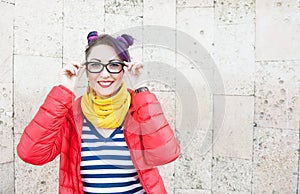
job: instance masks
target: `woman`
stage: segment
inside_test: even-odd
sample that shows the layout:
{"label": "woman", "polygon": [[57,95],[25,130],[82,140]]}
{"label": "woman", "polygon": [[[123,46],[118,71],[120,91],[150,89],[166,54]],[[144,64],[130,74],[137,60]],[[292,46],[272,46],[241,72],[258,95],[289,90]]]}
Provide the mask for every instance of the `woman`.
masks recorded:
{"label": "woman", "polygon": [[[165,118],[157,98],[145,86],[134,91],[127,89],[123,79],[124,72],[127,71],[133,75],[138,75],[142,65],[131,63],[128,47],[133,44],[133,38],[127,34],[114,38],[108,35],[98,36],[95,31],[88,34],[88,46],[86,50],[86,61],[83,65],[71,64],[62,69],[62,81],[60,85],[53,87],[34,118],[25,129],[17,148],[18,156],[26,162],[37,165],[42,165],[53,160],[60,154],[59,189],[59,193],[67,194],[88,193],[150,193],[156,194],[167,193],[156,166],[168,163],[176,159],[180,153],[179,145],[171,128]],[[78,77],[85,70],[88,78],[89,86],[86,93],[75,101],[74,90]]]}

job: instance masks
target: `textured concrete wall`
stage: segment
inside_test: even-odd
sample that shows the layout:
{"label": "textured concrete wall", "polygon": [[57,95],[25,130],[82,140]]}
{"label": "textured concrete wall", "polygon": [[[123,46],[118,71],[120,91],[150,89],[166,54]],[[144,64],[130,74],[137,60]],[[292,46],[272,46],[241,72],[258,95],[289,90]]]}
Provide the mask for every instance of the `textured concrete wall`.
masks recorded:
{"label": "textured concrete wall", "polygon": [[[0,33],[1,37],[0,52],[0,165],[1,172],[0,185],[0,193],[6,194],[17,193],[57,193],[58,181],[58,159],[44,166],[33,166],[20,161],[15,152],[15,147],[25,126],[32,118],[52,86],[59,83],[58,72],[66,62],[83,60],[87,33],[92,30],[108,33],[133,31],[136,38],[136,46],[131,48],[132,60],[143,61],[146,65],[145,74],[138,80],[126,78],[128,85],[133,87],[140,84],[146,84],[155,92],[162,103],[167,117],[174,129],[182,147],[182,154],[178,160],[160,168],[170,194],[247,193],[300,193],[299,149],[300,69],[300,1],[290,0],[279,0],[275,1],[263,0],[176,0],[55,0],[51,1],[31,0],[0,0]],[[79,95],[86,85],[84,79],[78,87]],[[193,40],[193,44],[187,44],[189,39]],[[164,43],[169,46],[163,46],[159,43]]]}

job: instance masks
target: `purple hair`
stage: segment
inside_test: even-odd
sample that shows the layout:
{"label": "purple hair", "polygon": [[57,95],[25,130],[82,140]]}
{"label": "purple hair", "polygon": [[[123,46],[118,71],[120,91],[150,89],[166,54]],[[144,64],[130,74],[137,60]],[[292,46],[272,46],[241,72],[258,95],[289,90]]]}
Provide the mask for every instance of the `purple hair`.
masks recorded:
{"label": "purple hair", "polygon": [[126,61],[129,62],[131,61],[130,56],[128,50],[129,46],[131,46],[133,44],[134,40],[132,36],[125,34],[122,35],[117,37],[118,38],[113,38],[113,37],[107,34],[103,34],[99,36],[98,37],[98,33],[95,31],[93,31],[89,33],[87,37],[88,43],[88,45],[85,51],[86,56],[86,60],[91,51],[91,47],[92,49],[93,47],[101,44],[110,46],[114,49],[118,56],[122,61]]}

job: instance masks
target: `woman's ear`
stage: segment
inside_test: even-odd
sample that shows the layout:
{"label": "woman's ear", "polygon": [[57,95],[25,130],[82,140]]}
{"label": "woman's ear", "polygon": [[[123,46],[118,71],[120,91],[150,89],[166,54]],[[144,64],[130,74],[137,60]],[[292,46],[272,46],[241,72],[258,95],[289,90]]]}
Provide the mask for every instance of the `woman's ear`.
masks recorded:
{"label": "woman's ear", "polygon": [[88,80],[87,85],[87,92],[89,95],[90,91],[90,84]]}

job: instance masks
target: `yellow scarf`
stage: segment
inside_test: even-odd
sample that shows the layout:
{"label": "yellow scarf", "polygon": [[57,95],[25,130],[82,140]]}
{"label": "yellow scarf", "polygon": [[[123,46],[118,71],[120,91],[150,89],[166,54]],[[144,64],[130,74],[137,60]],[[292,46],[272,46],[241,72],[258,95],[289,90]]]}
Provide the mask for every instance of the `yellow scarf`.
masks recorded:
{"label": "yellow scarf", "polygon": [[88,120],[97,128],[115,129],[121,125],[124,120],[127,113],[130,105],[131,99],[129,92],[128,92],[124,82],[123,81],[121,88],[116,95],[106,99],[102,99],[98,96],[96,94],[93,89],[89,92],[86,92],[83,96],[81,102],[81,106],[83,113]]}

